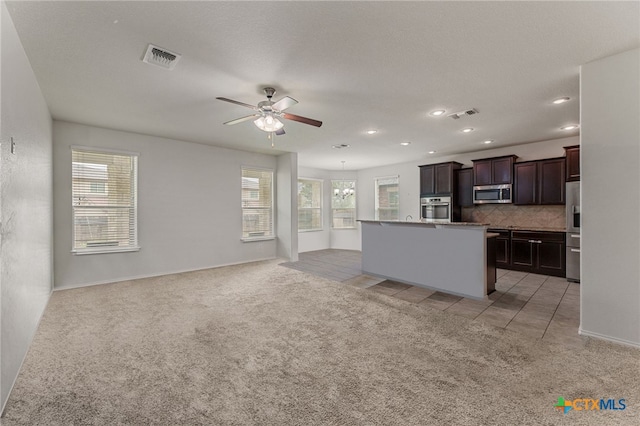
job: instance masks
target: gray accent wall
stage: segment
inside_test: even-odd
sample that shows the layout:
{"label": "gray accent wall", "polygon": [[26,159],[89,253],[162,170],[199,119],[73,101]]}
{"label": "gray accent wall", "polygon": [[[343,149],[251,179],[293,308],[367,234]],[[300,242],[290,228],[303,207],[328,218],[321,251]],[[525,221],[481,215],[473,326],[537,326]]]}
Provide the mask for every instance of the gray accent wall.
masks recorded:
{"label": "gray accent wall", "polygon": [[[277,170],[277,156],[241,151],[59,121],[53,121],[54,162],[55,262],[55,288],[59,289],[105,283],[275,258],[277,254],[276,239],[250,242],[241,241],[242,220],[241,207],[241,166],[250,166]],[[83,255],[72,255],[71,148],[74,145],[139,153],[138,166],[138,233],[141,249],[135,252]]]}
{"label": "gray accent wall", "polygon": [[[1,223],[0,250],[0,403],[3,409],[50,296],[52,285],[52,164],[51,117],[37,81],[4,2],[0,6],[1,23],[0,72],[1,103],[0,114],[0,216]],[[15,153],[11,153],[11,137],[15,143]]]}
{"label": "gray accent wall", "polygon": [[640,347],[640,120],[640,48],[585,64],[581,69],[581,221],[581,333],[634,345]]}

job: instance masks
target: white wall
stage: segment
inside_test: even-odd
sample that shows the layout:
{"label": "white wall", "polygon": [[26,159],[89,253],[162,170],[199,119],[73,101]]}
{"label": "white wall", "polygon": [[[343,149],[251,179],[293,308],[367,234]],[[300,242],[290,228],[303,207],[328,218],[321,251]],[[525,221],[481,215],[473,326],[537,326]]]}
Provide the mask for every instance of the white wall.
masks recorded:
{"label": "white wall", "polygon": [[276,202],[277,216],[276,220],[277,252],[278,257],[282,257],[286,258],[290,261],[298,261],[298,236],[297,195],[297,153],[287,153],[278,156],[277,161],[276,184]]}
{"label": "white wall", "polygon": [[[426,156],[416,161],[360,170],[358,174],[359,189],[358,198],[358,218],[373,220],[375,215],[374,182],[375,178],[395,175],[399,175],[400,201],[400,220],[405,220],[409,214],[415,220],[420,219],[420,210],[419,206],[420,188],[419,165],[432,164],[450,161],[456,161],[463,164],[463,167],[472,167],[472,160],[515,154],[519,157],[516,161],[525,161],[565,156],[563,147],[579,144],[579,137],[568,137],[559,139],[513,146],[445,156]],[[360,246],[360,236],[355,234],[356,241],[352,241],[348,244]]]}
{"label": "white wall", "polygon": [[[241,165],[277,169],[277,158],[273,156],[221,148],[58,121],[53,121],[54,189],[55,285],[57,289],[193,270],[276,257],[276,240],[241,242]],[[71,250],[72,223],[71,200],[71,145],[139,152],[139,184],[138,215],[140,252],[86,255],[72,255]]]}
{"label": "white wall", "polygon": [[[0,332],[1,336],[0,353],[0,406],[4,406],[50,295],[52,287],[52,165],[51,117],[29,62],[23,49],[4,2],[0,5],[1,25],[1,67],[0,158],[0,197],[1,201],[0,218],[2,222],[0,257]],[[16,144],[15,154],[10,153],[10,140],[12,136]]]}
{"label": "white wall", "polygon": [[374,182],[376,178],[399,175],[400,197],[400,219],[405,220],[409,215],[415,220],[420,218],[419,203],[420,189],[419,165],[456,161],[462,163],[464,167],[472,167],[472,160],[514,154],[519,157],[517,161],[526,161],[565,156],[563,147],[580,144],[577,136],[513,146],[445,156],[428,156],[416,161],[354,171],[329,171],[304,167],[300,167],[298,173],[299,177],[322,179],[324,183],[323,214],[323,231],[307,232],[299,233],[299,251],[304,252],[331,248],[340,249],[361,250],[361,240],[360,227],[353,230],[334,230],[330,228],[331,179],[353,179],[357,181],[357,219],[374,220],[375,213]]}
{"label": "white wall", "polygon": [[640,50],[636,49],[586,64],[581,68],[581,112],[582,220],[581,323],[580,330],[582,334],[606,338],[640,346],[640,213],[640,62]]}

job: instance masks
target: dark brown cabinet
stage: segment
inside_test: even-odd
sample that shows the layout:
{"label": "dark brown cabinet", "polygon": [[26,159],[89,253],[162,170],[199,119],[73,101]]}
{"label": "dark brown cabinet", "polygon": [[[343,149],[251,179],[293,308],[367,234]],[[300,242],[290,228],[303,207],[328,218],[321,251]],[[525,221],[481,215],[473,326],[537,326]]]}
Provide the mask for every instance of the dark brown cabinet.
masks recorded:
{"label": "dark brown cabinet", "polygon": [[565,204],[565,158],[556,158],[543,160],[518,163],[514,164],[514,204],[525,205],[548,204]]}
{"label": "dark brown cabinet", "polygon": [[531,272],[544,275],[548,275],[565,277],[565,262],[566,258],[565,247],[565,233],[555,232],[513,231],[511,237],[511,264],[509,269]]}
{"label": "dark brown cabinet", "polygon": [[501,268],[508,269],[510,265],[511,261],[510,249],[511,243],[511,231],[502,229],[488,229],[488,232],[500,234],[495,238],[496,242],[496,248],[495,252],[496,260],[496,267]]}
{"label": "dark brown cabinet", "polygon": [[449,195],[453,194],[457,184],[456,177],[458,176],[453,173],[463,165],[456,162],[448,162],[446,163],[442,163],[420,166],[420,192],[421,196],[441,195]]}
{"label": "dark brown cabinet", "polygon": [[580,176],[580,145],[564,147],[566,156],[566,181],[579,181],[581,177]]}
{"label": "dark brown cabinet", "polygon": [[473,160],[474,185],[481,186],[486,185],[509,184],[513,182],[512,173],[514,163],[517,156],[513,155],[500,157],[477,160]]}
{"label": "dark brown cabinet", "polygon": [[495,290],[495,286],[497,275],[496,252],[496,237],[487,237],[486,241],[487,263],[486,268],[486,272],[487,294],[493,293]]}
{"label": "dark brown cabinet", "polygon": [[457,188],[457,194],[456,194],[459,206],[464,207],[474,207],[473,198],[473,168],[468,168],[466,169],[461,169],[456,172],[458,176],[457,179],[458,183]]}

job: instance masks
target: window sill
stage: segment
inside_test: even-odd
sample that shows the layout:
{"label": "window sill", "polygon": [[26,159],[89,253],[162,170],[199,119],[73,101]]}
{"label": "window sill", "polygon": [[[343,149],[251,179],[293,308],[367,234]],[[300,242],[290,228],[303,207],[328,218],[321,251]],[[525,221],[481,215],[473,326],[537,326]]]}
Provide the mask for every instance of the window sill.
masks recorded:
{"label": "window sill", "polygon": [[298,233],[315,232],[320,232],[324,230],[321,228],[319,229],[314,229],[302,230],[298,230]]}
{"label": "window sill", "polygon": [[106,249],[89,249],[73,250],[70,252],[74,255],[84,255],[101,254],[118,253],[135,252],[140,251],[140,247],[132,247],[128,248]]}
{"label": "window sill", "polygon": [[275,240],[275,237],[271,236],[273,237],[253,237],[241,238],[241,241],[244,242],[249,242],[264,241]]}
{"label": "window sill", "polygon": [[359,229],[356,227],[350,227],[348,228],[331,228],[332,231],[355,230]]}

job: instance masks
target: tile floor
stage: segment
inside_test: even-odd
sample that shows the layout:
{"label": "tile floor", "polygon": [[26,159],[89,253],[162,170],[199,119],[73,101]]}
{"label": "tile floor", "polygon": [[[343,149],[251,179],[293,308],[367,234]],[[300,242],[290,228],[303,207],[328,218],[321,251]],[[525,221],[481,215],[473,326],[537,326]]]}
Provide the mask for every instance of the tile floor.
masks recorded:
{"label": "tile floor", "polygon": [[400,299],[417,305],[433,308],[533,337],[574,346],[582,346],[588,339],[578,335],[579,319],[579,299],[580,285],[568,282],[562,278],[499,269],[497,274],[496,291],[485,300],[480,301],[451,295],[441,292],[361,274],[361,256],[359,251],[332,249],[301,253],[298,262],[288,262],[281,265]]}

